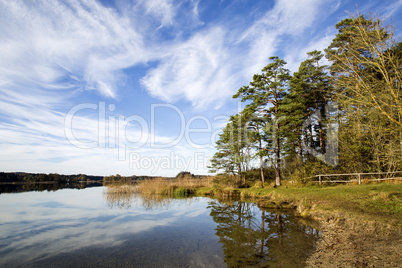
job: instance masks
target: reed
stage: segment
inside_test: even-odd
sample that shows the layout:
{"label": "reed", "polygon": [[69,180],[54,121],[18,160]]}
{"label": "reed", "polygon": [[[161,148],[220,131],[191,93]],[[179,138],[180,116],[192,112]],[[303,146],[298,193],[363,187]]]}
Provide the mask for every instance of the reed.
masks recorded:
{"label": "reed", "polygon": [[109,208],[129,209],[134,204],[139,205],[147,209],[151,209],[167,207],[171,204],[171,197],[165,195],[149,194],[145,194],[143,195],[138,193],[137,186],[134,184],[110,183],[104,188],[103,195],[105,200]]}
{"label": "reed", "polygon": [[116,207],[121,208],[130,208],[132,203],[134,199],[134,195],[136,192],[136,186],[131,184],[110,184],[104,188],[104,190],[103,194],[107,204],[110,208]]}
{"label": "reed", "polygon": [[196,188],[205,187],[211,187],[213,178],[209,177],[198,178],[194,178],[190,176],[186,176],[182,178],[173,179],[163,178],[157,178],[149,179],[138,182],[136,189],[138,193],[145,194],[155,194],[173,196],[178,196],[176,197],[185,196],[194,193]]}

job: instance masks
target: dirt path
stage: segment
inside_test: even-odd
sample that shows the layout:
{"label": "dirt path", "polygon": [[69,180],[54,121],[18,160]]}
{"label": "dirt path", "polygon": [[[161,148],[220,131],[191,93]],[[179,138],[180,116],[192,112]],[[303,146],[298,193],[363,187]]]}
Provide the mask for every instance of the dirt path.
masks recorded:
{"label": "dirt path", "polygon": [[386,235],[377,235],[372,232],[364,230],[356,231],[356,227],[352,229],[328,223],[322,228],[322,237],[317,246],[316,252],[312,254],[306,263],[307,267],[391,267],[402,267],[402,238],[400,234]]}

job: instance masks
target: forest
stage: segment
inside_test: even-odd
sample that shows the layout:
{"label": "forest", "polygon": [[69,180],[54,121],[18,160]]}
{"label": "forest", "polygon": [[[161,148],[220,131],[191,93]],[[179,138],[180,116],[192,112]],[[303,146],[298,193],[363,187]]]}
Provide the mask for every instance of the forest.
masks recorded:
{"label": "forest", "polygon": [[21,183],[68,183],[91,182],[105,183],[124,182],[128,183],[148,179],[155,178],[151,176],[138,176],[134,175],[130,176],[122,176],[118,174],[114,175],[106,176],[96,176],[83,174],[67,175],[60,174],[56,173],[51,173],[47,174],[43,173],[36,173],[14,172],[0,172],[0,183],[8,183],[12,182]]}
{"label": "forest", "polygon": [[54,173],[47,174],[43,173],[36,173],[14,172],[0,172],[0,183],[14,182],[35,183],[45,182],[60,183],[73,183],[89,181],[94,182],[101,182],[104,178],[101,176],[96,176],[81,174],[69,175],[65,175]]}
{"label": "forest", "polygon": [[236,181],[240,185],[249,180],[274,181],[278,187],[283,179],[306,183],[313,175],[366,172],[389,172],[402,170],[402,96],[401,81],[402,43],[394,36],[395,26],[378,16],[356,14],[342,20],[336,24],[337,34],[330,44],[323,52],[315,50],[307,53],[307,59],[300,63],[298,71],[292,74],[286,67],[286,61],[275,56],[269,58],[268,64],[259,73],[254,75],[248,85],[241,87],[233,97],[245,103],[244,109],[238,114],[232,115],[216,143],[216,152],[211,160],[210,172],[220,174],[220,179]]}

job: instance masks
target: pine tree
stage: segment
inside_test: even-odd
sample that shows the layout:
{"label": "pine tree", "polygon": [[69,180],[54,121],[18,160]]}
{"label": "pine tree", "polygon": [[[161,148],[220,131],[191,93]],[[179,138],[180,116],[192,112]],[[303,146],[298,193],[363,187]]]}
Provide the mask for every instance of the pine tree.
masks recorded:
{"label": "pine tree", "polygon": [[264,166],[264,157],[267,156],[267,152],[264,148],[269,141],[265,131],[264,130],[270,123],[270,117],[267,117],[265,113],[260,113],[253,103],[246,106],[242,112],[243,117],[246,122],[246,126],[248,135],[248,140],[249,144],[254,148],[255,153],[252,157],[258,157],[260,164],[260,170],[261,182],[263,183],[265,182],[264,171],[263,172]]}
{"label": "pine tree", "polygon": [[240,115],[236,114],[235,116],[231,116],[229,121],[223,131],[219,136],[219,138],[216,144],[217,151],[211,160],[211,164],[209,167],[212,173],[222,170],[227,174],[232,174],[239,177],[244,169],[244,164],[246,160],[246,156],[244,150],[248,145],[247,136],[247,130],[245,126],[245,122]]}
{"label": "pine tree", "polygon": [[[286,62],[275,56],[268,59],[272,62],[262,69],[262,74],[255,74],[253,77],[253,81],[247,86],[242,87],[233,97],[234,98],[242,97],[241,101],[252,101],[255,111],[265,115],[270,118],[271,125],[267,125],[264,130],[272,142],[268,142],[264,150],[274,154],[274,161],[276,185],[278,186],[281,184],[280,167],[280,159],[282,136],[281,129],[280,106],[288,88],[289,78],[290,80],[289,70],[285,69]],[[274,146],[269,146],[271,144]]]}
{"label": "pine tree", "polygon": [[[316,50],[308,53],[308,59],[301,63],[298,72],[295,72],[290,82],[289,94],[287,96],[282,109],[288,120],[287,142],[294,144],[297,140],[300,147],[303,136],[308,148],[313,149],[319,148],[320,153],[325,153],[326,138],[325,127],[328,114],[327,106],[331,98],[331,90],[329,82],[329,77],[326,71],[327,66],[320,65],[320,61],[324,55],[320,52]],[[300,154],[301,158],[303,148],[299,147]]]}

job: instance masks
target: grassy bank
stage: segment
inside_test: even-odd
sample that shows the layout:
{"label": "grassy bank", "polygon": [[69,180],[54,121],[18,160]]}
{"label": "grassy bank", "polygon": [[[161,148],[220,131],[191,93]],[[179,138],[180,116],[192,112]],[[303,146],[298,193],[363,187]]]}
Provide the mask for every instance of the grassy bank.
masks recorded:
{"label": "grassy bank", "polygon": [[344,185],[320,187],[321,186],[306,186],[300,187],[290,186],[262,188],[232,189],[201,188],[196,191],[201,195],[219,195],[223,192],[237,192],[244,199],[255,199],[260,207],[275,208],[296,209],[301,216],[314,218],[324,220],[346,221],[360,223],[366,223],[372,228],[393,228],[402,229],[402,183],[398,182],[390,183],[375,183],[360,185]]}

